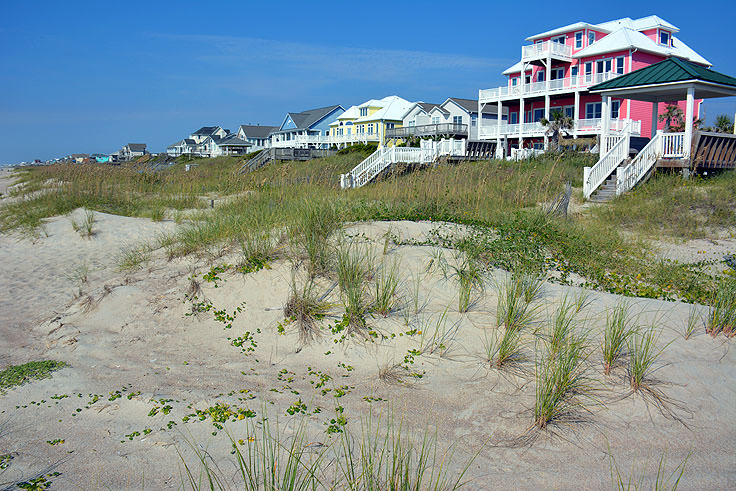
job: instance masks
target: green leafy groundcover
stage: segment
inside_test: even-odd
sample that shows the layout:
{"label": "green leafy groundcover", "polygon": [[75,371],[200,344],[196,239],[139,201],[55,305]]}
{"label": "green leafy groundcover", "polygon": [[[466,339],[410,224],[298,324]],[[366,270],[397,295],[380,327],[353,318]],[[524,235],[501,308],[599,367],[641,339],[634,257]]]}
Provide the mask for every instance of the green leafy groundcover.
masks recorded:
{"label": "green leafy groundcover", "polygon": [[49,360],[42,361],[34,361],[19,365],[11,365],[0,372],[0,394],[4,394],[10,388],[21,385],[29,381],[38,379],[51,378],[51,373],[69,365],[61,361]]}

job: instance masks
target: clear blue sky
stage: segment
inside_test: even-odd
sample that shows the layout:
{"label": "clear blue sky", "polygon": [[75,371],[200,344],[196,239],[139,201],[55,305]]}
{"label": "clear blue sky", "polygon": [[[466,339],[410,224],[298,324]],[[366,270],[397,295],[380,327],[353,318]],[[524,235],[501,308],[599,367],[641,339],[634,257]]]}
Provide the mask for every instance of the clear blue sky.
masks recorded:
{"label": "clear blue sky", "polygon": [[[202,125],[217,124],[232,130],[245,123],[279,124],[285,113],[338,103],[346,107],[367,99],[396,94],[410,100],[440,102],[449,96],[477,98],[477,90],[502,84],[501,71],[518,60],[524,37],[581,20],[595,22],[657,14],[682,29],[679,37],[712,62],[716,70],[736,76],[736,48],[732,39],[736,9],[735,1],[669,1],[656,8],[651,1],[572,2],[564,9],[559,2],[446,2],[303,2],[279,1],[187,2],[129,1],[107,2],[56,1],[24,2],[0,0],[0,163],[49,158],[76,152],[113,152],[128,142],[146,142],[152,151],[159,151]],[[708,124],[720,113],[735,114],[736,98],[707,101],[705,105]]]}

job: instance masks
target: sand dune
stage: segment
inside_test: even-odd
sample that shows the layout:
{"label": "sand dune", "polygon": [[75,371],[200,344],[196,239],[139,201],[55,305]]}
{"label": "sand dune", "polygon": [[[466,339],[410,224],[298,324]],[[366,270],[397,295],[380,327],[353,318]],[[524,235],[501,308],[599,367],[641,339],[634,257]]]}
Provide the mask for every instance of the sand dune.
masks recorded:
{"label": "sand dune", "polygon": [[[673,467],[691,453],[680,489],[729,489],[736,480],[735,430],[736,402],[736,356],[726,341],[699,334],[686,342],[682,335],[690,306],[676,302],[630,299],[640,324],[660,329],[659,346],[665,346],[656,371],[657,386],[670,400],[665,413],[639,395],[630,393],[623,369],[603,377],[598,347],[607,310],[622,299],[594,291],[580,319],[591,348],[590,373],[600,390],[581,421],[556,427],[556,434],[533,432],[537,439],[523,446],[508,445],[530,430],[534,400],[534,336],[526,336],[528,361],[517,371],[491,370],[483,359],[483,337],[494,328],[497,294],[493,285],[506,275],[501,270],[489,274],[469,313],[459,313],[457,280],[429,262],[440,254],[452,265],[453,251],[418,245],[391,245],[383,256],[387,230],[407,241],[424,241],[437,224],[404,222],[353,225],[346,231],[355,241],[370,244],[378,261],[399,261],[403,308],[387,317],[375,316],[367,320],[376,337],[342,340],[327,328],[341,317],[337,288],[326,298],[336,305],[319,338],[305,346],[291,325],[279,332],[291,279],[291,264],[283,259],[254,274],[222,273],[217,285],[201,280],[210,263],[194,258],[167,260],[159,250],[145,268],[129,275],[115,271],[115,259],[123,244],[151,240],[174,224],[97,214],[96,235],[89,241],[72,230],[68,217],[55,218],[46,225],[47,235],[35,241],[0,235],[1,292],[0,309],[3,360],[20,362],[43,357],[65,361],[71,366],[48,378],[19,387],[0,397],[0,449],[16,456],[0,481],[26,475],[57,462],[55,484],[59,489],[130,488],[173,489],[181,487],[177,447],[190,459],[185,439],[194,440],[216,458],[228,476],[235,476],[229,439],[209,421],[181,420],[189,414],[223,403],[265,414],[289,428],[304,420],[310,441],[327,444],[336,439],[325,432],[337,406],[343,406],[350,430],[358,431],[369,412],[402,418],[407,429],[435,429],[442,448],[454,443],[454,470],[474,456],[468,489],[599,489],[611,486],[609,448],[622,470],[653,475],[664,451]],[[388,383],[378,378],[380,368],[403,363],[409,350],[417,348],[436,328],[447,334],[440,349],[417,356],[409,369],[422,377],[404,377],[404,384]],[[190,275],[195,271],[202,290],[196,296],[229,313],[243,306],[228,330],[209,311],[192,315]],[[543,327],[563,297],[579,290],[549,283],[544,286],[538,326]],[[82,298],[69,302],[78,287],[66,279],[70,270],[86,262],[92,268]],[[257,347],[246,354],[230,341],[251,332]],[[245,436],[246,420],[227,424],[235,439]],[[288,415],[286,409],[301,401],[309,415]],[[237,256],[224,256],[212,264],[237,263]],[[332,380],[317,389],[318,374],[328,374]],[[449,227],[443,233],[463,234],[462,227]],[[51,446],[46,441],[58,438],[66,443]],[[324,279],[319,286],[325,292],[332,284]],[[412,306],[416,287],[419,313]]]}

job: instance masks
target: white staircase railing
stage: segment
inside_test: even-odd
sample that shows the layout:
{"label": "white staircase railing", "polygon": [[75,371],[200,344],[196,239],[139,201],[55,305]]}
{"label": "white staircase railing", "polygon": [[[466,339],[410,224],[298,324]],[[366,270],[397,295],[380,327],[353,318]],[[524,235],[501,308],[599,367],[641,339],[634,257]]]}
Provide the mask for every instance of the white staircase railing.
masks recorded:
{"label": "white staircase railing", "polygon": [[600,159],[592,168],[586,167],[584,171],[583,193],[587,200],[628,156],[630,147],[630,128],[628,125],[623,134],[624,135],[608,135],[601,138],[601,145],[603,150],[608,149],[605,153],[602,151]]}
{"label": "white staircase railing", "polygon": [[684,133],[663,133],[659,130],[650,141],[627,166],[618,169],[617,173],[616,192],[617,196],[622,194],[630,190],[646,176],[659,159],[664,158],[684,158]]}
{"label": "white staircase railing", "polygon": [[[433,146],[422,148],[400,147],[381,147],[355,167],[350,173],[340,175],[340,185],[342,189],[361,187],[369,182],[389,166],[396,163],[411,163],[428,164],[433,162],[442,154],[454,155],[457,151],[450,142],[433,142]],[[464,147],[462,151],[464,156]],[[444,145],[441,143],[449,143]]]}

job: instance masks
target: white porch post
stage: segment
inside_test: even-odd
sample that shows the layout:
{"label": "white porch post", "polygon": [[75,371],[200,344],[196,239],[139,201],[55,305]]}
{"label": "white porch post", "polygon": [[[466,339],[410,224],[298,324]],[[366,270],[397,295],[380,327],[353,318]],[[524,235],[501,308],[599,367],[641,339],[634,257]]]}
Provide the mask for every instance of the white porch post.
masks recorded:
{"label": "white porch post", "polygon": [[687,90],[685,131],[684,140],[684,158],[689,160],[691,151],[693,132],[694,101],[694,87],[689,87]]}
{"label": "white porch post", "polygon": [[602,110],[601,108],[602,116],[600,140],[599,152],[601,156],[605,154],[608,150],[606,147],[606,137],[609,133],[610,113],[610,106],[611,96],[602,96]]}
{"label": "white porch post", "polygon": [[500,159],[504,157],[503,153],[503,149],[501,147],[501,137],[502,117],[503,113],[502,109],[503,107],[501,101],[499,97],[497,104],[497,122],[496,157]]}
{"label": "white porch post", "polygon": [[658,102],[653,102],[652,109],[651,133],[651,139],[652,137],[653,139],[657,132],[658,114]]}
{"label": "white porch post", "polygon": [[[549,94],[551,77],[551,52],[548,51],[548,55],[547,59],[545,75],[545,107],[544,109],[545,119],[550,120],[550,98]],[[545,131],[544,138],[544,147],[545,151],[549,150],[549,138]],[[549,49],[551,50],[552,46],[550,41]]]}
{"label": "white porch post", "polygon": [[[477,119],[477,126],[476,130],[477,132],[476,139],[481,140],[480,135],[481,137],[482,113],[482,109],[481,96],[480,98],[481,91],[479,90],[478,106]],[[472,114],[471,117],[471,127],[469,130],[468,139],[472,138],[471,137],[472,127]]]}
{"label": "white porch post", "polygon": [[519,122],[519,149],[523,148],[523,125],[525,121],[525,114],[524,99],[522,96],[520,99]]}
{"label": "white porch post", "polygon": [[574,117],[573,115],[574,122],[574,126],[573,130],[576,137],[578,133],[579,118],[580,106],[580,92],[576,90],[574,93]]}

